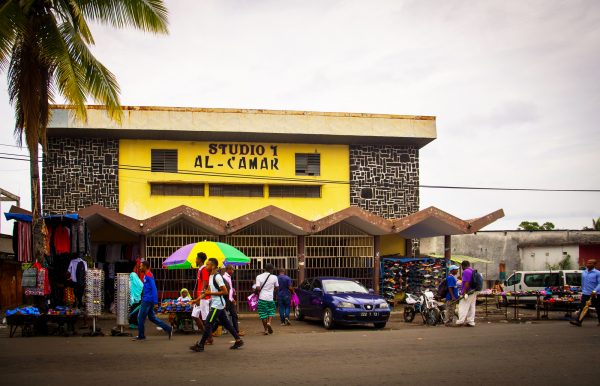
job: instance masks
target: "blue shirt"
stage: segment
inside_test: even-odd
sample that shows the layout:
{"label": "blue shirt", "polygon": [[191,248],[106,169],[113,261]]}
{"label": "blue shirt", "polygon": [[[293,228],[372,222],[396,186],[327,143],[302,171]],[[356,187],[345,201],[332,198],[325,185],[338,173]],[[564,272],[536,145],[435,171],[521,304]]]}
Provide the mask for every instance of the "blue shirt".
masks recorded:
{"label": "blue shirt", "polygon": [[289,289],[292,285],[292,279],[286,275],[281,274],[283,275],[278,275],[278,281],[279,285],[278,296],[291,296]]}
{"label": "blue shirt", "polygon": [[451,293],[454,294],[454,299],[458,299],[458,292],[457,281],[456,277],[452,275],[448,275],[447,278],[448,293],[446,296],[446,300],[452,300]]}
{"label": "blue shirt", "polygon": [[143,288],[143,293],[142,302],[151,302],[154,304],[158,303],[158,294],[157,289],[154,278],[151,272],[146,272],[144,277]]}
{"label": "blue shirt", "polygon": [[594,268],[590,272],[586,268],[582,273],[582,293],[585,295],[591,295],[593,291],[600,293],[600,271]]}

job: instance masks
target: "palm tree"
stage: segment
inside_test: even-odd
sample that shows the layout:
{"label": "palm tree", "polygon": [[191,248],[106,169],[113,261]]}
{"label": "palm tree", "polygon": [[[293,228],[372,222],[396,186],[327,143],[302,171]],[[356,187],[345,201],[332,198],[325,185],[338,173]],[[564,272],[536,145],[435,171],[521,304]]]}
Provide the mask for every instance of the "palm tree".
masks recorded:
{"label": "palm tree", "polygon": [[119,87],[113,74],[94,57],[88,48],[95,43],[87,21],[103,23],[119,28],[129,26],[153,33],[167,33],[167,10],[162,0],[0,0],[0,70],[7,69],[9,99],[15,110],[15,134],[18,144],[22,146],[24,136],[30,155],[30,174],[31,180],[33,257],[39,262],[43,257],[43,242],[38,153],[38,144],[46,149],[46,131],[49,118],[49,106],[57,93],[76,108],[77,117],[85,121],[86,115],[85,101],[90,97],[106,106],[110,117],[119,122],[122,115],[119,99]]}

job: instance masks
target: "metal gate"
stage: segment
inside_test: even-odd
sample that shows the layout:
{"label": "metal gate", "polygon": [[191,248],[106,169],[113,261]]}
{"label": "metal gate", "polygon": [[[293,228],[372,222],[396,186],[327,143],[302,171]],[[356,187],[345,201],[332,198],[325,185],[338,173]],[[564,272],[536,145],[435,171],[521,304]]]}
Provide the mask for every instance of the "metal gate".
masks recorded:
{"label": "metal gate", "polygon": [[285,268],[289,277],[297,284],[297,274],[298,270],[297,257],[297,237],[274,225],[265,221],[260,221],[243,229],[235,234],[226,237],[226,242],[239,249],[252,259],[248,266],[242,266],[237,269],[234,278],[234,287],[237,291],[236,297],[238,301],[240,311],[247,311],[247,298],[251,293],[256,276],[262,272],[265,264],[270,263],[274,265],[276,269]]}
{"label": "metal gate", "polygon": [[335,276],[352,278],[358,280],[368,288],[373,288],[374,252],[374,238],[349,224],[342,222],[328,228],[318,233],[306,237],[305,254],[306,277],[325,276]]}
{"label": "metal gate", "polygon": [[149,262],[154,276],[159,293],[160,298],[178,297],[181,288],[187,288],[194,297],[193,291],[196,285],[196,275],[197,271],[194,269],[174,270],[168,270],[161,267],[165,259],[178,249],[185,245],[201,241],[218,241],[218,236],[209,234],[206,230],[182,220],[169,225],[146,238],[146,258]]}

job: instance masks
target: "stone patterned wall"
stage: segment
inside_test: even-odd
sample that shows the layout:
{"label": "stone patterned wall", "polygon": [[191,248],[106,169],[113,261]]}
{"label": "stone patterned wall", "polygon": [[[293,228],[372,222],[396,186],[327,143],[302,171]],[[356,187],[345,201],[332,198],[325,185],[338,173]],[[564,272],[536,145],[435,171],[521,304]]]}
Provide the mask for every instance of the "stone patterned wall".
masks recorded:
{"label": "stone patterned wall", "polygon": [[[350,203],[383,217],[390,219],[404,217],[419,210],[419,153],[418,148],[411,146],[389,145],[350,145]],[[372,193],[372,198],[363,198],[364,194]]]}
{"label": "stone patterned wall", "polygon": [[48,141],[48,149],[44,155],[42,191],[43,197],[43,210],[45,214],[59,214],[75,212],[82,208],[95,204],[119,211],[118,170],[118,157],[119,141],[115,139],[85,138],[60,138],[50,137]]}

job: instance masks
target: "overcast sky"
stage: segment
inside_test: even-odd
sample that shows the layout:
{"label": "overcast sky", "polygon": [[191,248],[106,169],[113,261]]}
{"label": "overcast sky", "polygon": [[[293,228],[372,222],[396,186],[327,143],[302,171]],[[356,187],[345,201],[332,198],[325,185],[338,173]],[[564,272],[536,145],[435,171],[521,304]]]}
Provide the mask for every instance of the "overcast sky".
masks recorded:
{"label": "overcast sky", "polygon": [[[424,0],[402,1],[225,1],[167,0],[170,16],[170,36],[155,36],[132,31],[95,26],[95,55],[116,74],[122,90],[122,105],[138,105],[281,109],[427,115],[437,116],[438,139],[421,150],[421,183],[428,185],[600,189],[600,174],[598,170],[600,135],[597,119],[600,103],[600,1],[554,0],[526,1],[430,1]],[[600,193],[547,193],[441,190],[421,189],[421,209],[432,205],[463,218],[473,218],[503,207],[506,217],[485,229],[515,229],[522,220],[551,221],[559,228],[580,229],[600,214]],[[0,187],[22,196],[23,206],[30,208],[27,163],[0,159]],[[12,133],[14,121],[6,90],[6,73],[2,73],[0,88],[1,144],[15,145]],[[0,146],[0,152],[15,152],[19,149]],[[2,232],[10,231],[4,222]]]}

